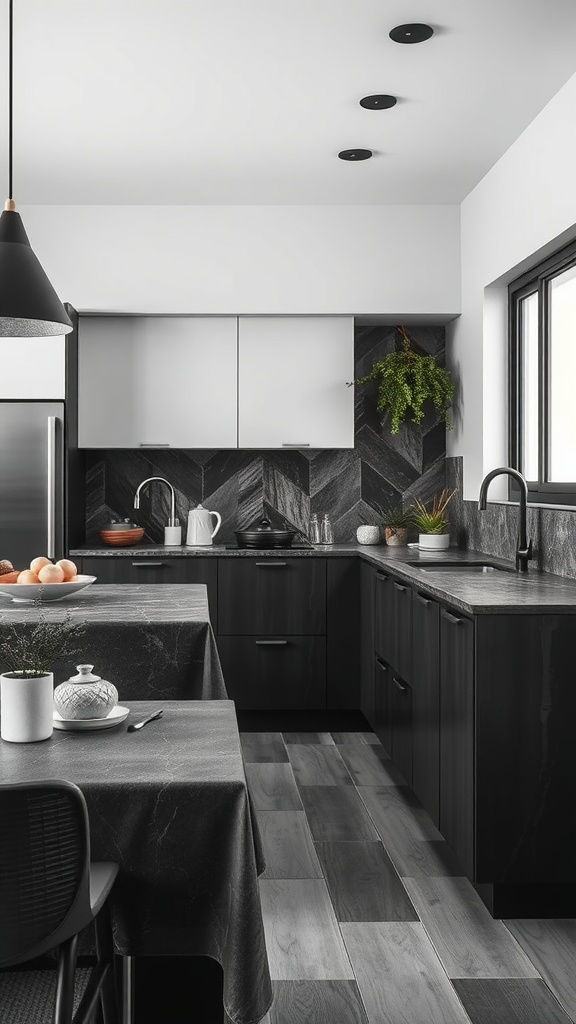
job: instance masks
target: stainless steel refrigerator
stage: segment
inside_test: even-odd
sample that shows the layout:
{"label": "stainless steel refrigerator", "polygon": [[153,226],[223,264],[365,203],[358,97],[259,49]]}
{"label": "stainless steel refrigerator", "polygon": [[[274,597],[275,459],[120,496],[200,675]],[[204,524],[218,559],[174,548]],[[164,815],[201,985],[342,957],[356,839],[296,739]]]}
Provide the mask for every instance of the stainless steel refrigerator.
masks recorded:
{"label": "stainless steel refrigerator", "polygon": [[2,401],[0,405],[0,558],[10,559],[16,569],[27,568],[32,558],[41,554],[56,559],[63,557],[65,550],[64,468],[65,464],[64,402]]}

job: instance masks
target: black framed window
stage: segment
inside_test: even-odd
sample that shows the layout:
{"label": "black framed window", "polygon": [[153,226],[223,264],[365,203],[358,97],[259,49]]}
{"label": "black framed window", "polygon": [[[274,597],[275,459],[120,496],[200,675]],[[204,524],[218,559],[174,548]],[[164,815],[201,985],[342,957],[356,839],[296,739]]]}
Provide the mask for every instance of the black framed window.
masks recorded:
{"label": "black framed window", "polygon": [[510,464],[521,471],[528,481],[529,500],[543,503],[576,505],[576,241],[559,251],[509,285],[510,342]]}

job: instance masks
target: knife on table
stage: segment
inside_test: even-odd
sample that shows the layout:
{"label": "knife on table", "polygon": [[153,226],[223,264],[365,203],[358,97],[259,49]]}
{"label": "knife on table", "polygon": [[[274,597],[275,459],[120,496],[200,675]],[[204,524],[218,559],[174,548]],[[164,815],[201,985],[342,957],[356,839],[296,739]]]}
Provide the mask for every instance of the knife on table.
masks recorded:
{"label": "knife on table", "polygon": [[150,715],[143,720],[139,722],[131,724],[127,728],[127,732],[132,732],[136,731],[140,729],[150,722],[161,717],[163,713],[163,709]]}

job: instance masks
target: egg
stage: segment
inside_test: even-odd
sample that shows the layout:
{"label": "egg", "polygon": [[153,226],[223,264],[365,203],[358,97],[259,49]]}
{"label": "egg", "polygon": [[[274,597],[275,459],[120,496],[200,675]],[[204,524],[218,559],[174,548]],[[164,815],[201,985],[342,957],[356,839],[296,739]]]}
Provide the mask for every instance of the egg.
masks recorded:
{"label": "egg", "polygon": [[68,559],[62,559],[56,562],[56,566],[60,567],[64,573],[64,581],[71,581],[77,574],[77,567],[75,563]]}
{"label": "egg", "polygon": [[38,556],[31,561],[30,566],[30,571],[36,575],[38,575],[40,569],[44,566],[48,564],[52,564],[48,558],[44,556]]}
{"label": "egg", "polygon": [[60,583],[64,581],[64,571],[60,566],[49,563],[43,566],[40,569],[38,573],[38,578],[41,583],[49,584],[50,583]]}
{"label": "egg", "polygon": [[35,573],[30,570],[23,570],[19,575],[16,582],[22,584],[36,584],[40,582],[38,577]]}

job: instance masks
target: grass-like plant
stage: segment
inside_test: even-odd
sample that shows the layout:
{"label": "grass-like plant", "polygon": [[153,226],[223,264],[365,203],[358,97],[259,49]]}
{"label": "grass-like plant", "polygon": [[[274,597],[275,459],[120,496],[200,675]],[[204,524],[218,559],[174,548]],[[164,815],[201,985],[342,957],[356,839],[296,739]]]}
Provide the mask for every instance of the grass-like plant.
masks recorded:
{"label": "grass-like plant", "polygon": [[382,520],[382,525],[397,529],[407,527],[412,524],[411,509],[404,509],[400,506],[390,506],[383,508],[379,508],[379,512]]}
{"label": "grass-like plant", "polygon": [[420,533],[437,534],[444,533],[448,525],[449,521],[446,511],[448,505],[456,493],[456,489],[452,490],[445,489],[433,498],[429,508],[419,499],[415,500],[410,510],[411,521]]}
{"label": "grass-like plant", "polygon": [[400,350],[389,353],[375,363],[367,374],[350,383],[363,385],[373,381],[377,382],[377,409],[385,418],[389,413],[391,434],[397,434],[401,424],[408,418],[418,425],[424,417],[424,402],[429,399],[448,428],[452,426],[448,413],[455,391],[455,386],[448,370],[440,366],[433,355],[421,355],[413,350],[410,339],[405,328],[401,324],[397,328],[401,336],[402,346]]}
{"label": "grass-like plant", "polygon": [[34,626],[13,624],[3,625],[0,631],[0,666],[3,671],[9,671],[26,678],[37,677],[50,671],[54,663],[60,658],[77,654],[81,649],[76,643],[85,631],[85,625],[81,623],[74,623],[69,610],[62,621],[49,621],[44,614]]}

